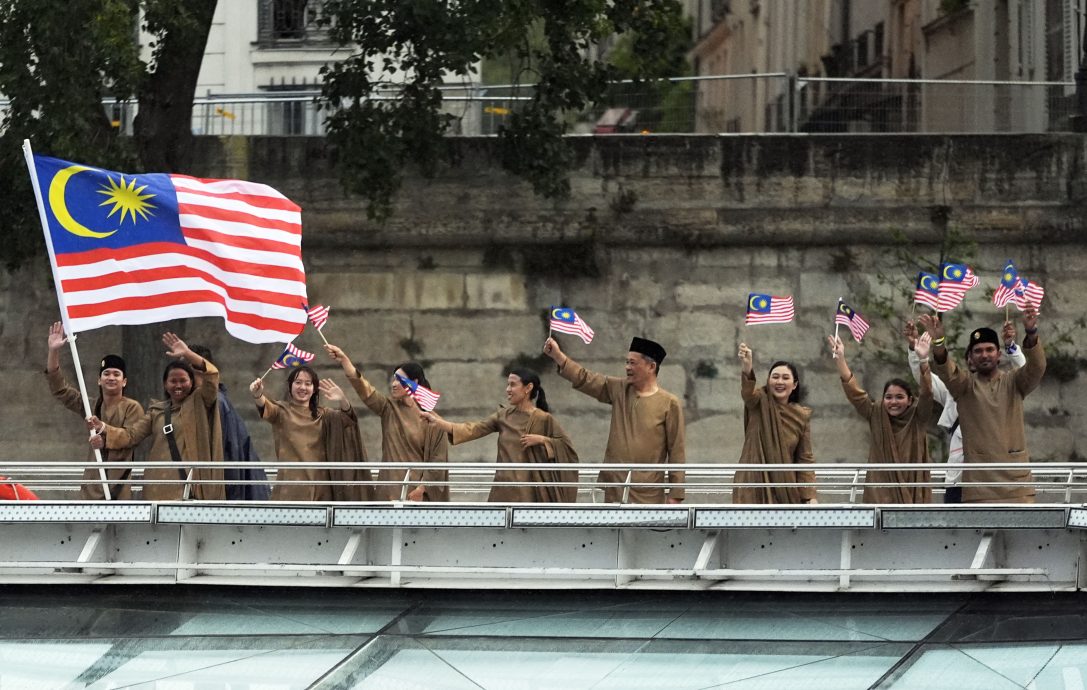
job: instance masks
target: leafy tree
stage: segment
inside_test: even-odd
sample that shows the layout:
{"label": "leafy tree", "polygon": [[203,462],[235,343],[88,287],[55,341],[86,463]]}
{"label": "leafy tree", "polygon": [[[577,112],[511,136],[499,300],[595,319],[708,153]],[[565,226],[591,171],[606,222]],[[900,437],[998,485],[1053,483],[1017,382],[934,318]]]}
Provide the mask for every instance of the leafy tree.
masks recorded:
{"label": "leafy tree", "polygon": [[[0,205],[6,212],[0,231],[4,262],[11,268],[42,252],[44,245],[33,193],[21,152],[22,139],[30,139],[36,152],[112,169],[162,171],[183,170],[189,168],[192,100],[217,0],[0,0],[0,93],[11,101],[0,123]],[[123,354],[138,372],[162,358],[156,335],[163,329],[161,325],[123,328]],[[141,107],[134,123],[135,138],[122,137],[101,101],[111,97],[123,101],[136,98]],[[132,376],[128,394],[142,400],[161,393],[151,376]],[[142,61],[136,33],[142,16],[143,29],[152,36],[152,60]]]}
{"label": "leafy tree", "polygon": [[[8,219],[0,228],[6,264],[13,266],[42,250],[41,230],[21,150],[22,139],[30,139],[36,151],[71,160],[114,169],[175,170],[189,168],[192,99],[217,0],[0,0],[0,93],[11,102],[0,123],[0,201]],[[122,136],[102,103],[104,98],[139,101],[134,140]],[[152,36],[152,59],[142,61],[136,33],[142,15],[143,29]]]}
{"label": "leafy tree", "polygon": [[564,116],[582,111],[606,92],[609,81],[621,75],[615,65],[592,56],[596,47],[617,35],[630,37],[630,78],[655,77],[673,68],[675,36],[686,32],[678,0],[509,0],[499,3],[482,0],[412,0],[325,0],[322,20],[336,43],[358,46],[358,52],[324,70],[323,100],[328,110],[328,136],[337,149],[342,179],[347,190],[367,197],[371,217],[387,217],[407,164],[415,164],[424,176],[433,176],[442,164],[453,161],[454,152],[444,137],[455,124],[456,116],[444,111],[441,87],[449,77],[472,78],[480,61],[513,57],[512,81],[535,83],[530,100],[513,108],[498,135],[498,151],[502,166],[532,183],[538,194],[561,198],[570,192],[566,173],[572,162],[572,152],[562,137],[569,125]]}

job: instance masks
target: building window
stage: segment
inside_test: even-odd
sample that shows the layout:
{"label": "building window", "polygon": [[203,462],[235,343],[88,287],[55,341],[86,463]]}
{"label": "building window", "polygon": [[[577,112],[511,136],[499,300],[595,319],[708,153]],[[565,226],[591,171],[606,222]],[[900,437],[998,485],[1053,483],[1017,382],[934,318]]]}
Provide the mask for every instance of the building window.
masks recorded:
{"label": "building window", "polygon": [[327,42],[327,34],[317,26],[321,4],[320,0],[259,0],[258,11],[258,30],[259,42],[262,47],[273,47],[303,43]]}

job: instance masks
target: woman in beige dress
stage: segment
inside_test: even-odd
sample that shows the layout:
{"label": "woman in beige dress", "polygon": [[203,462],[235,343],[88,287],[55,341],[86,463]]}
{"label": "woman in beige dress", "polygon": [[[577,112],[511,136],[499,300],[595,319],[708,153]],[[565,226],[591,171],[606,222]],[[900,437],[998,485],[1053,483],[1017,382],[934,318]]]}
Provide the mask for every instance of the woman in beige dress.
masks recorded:
{"label": "woman in beige dress", "polygon": [[[828,337],[828,342],[838,370],[846,397],[859,413],[868,423],[871,435],[868,461],[876,463],[912,463],[929,462],[930,458],[927,442],[927,427],[933,412],[933,397],[928,358],[931,346],[931,336],[926,332],[916,341],[915,350],[920,362],[920,395],[914,398],[910,384],[902,379],[892,379],[885,384],[881,401],[875,401],[858,384],[846,361],[843,341],[837,337]],[[930,471],[915,470],[867,471],[863,503],[892,504],[931,503]],[[889,486],[872,486],[872,484],[886,484]]]}
{"label": "woman in beige dress", "polygon": [[778,483],[776,487],[736,486],[733,492],[733,504],[816,504],[815,472],[803,469],[803,465],[813,463],[810,425],[811,409],[800,404],[801,391],[798,371],[793,364],[779,360],[772,365],[765,386],[756,387],[753,369],[753,351],[741,342],[738,355],[741,362],[741,394],[744,404],[744,442],[740,459],[741,463],[788,465],[789,469],[746,471],[736,472],[735,483]]}
{"label": "woman in beige dress", "polygon": [[413,468],[406,474],[404,470],[382,469],[378,474],[379,484],[375,487],[374,499],[384,501],[397,501],[405,498],[410,501],[449,501],[448,471],[445,467],[448,457],[447,435],[428,423],[420,416],[420,409],[408,390],[398,382],[397,375],[431,388],[422,366],[414,362],[407,362],[397,367],[390,376],[388,395],[378,390],[364,377],[341,348],[331,344],[326,346],[327,353],[341,365],[350,383],[362,401],[382,422],[382,462],[417,462],[434,463],[434,469]]}
{"label": "woman in beige dress", "polygon": [[[557,471],[546,468],[549,463],[576,463],[578,457],[568,437],[551,414],[537,373],[527,369],[515,369],[507,376],[506,395],[509,404],[485,419],[469,423],[451,423],[433,412],[423,412],[422,416],[447,434],[454,445],[480,438],[494,433],[498,434],[497,463],[540,463],[540,469],[524,470],[497,470],[488,498],[489,502],[576,502],[578,474],[574,470]],[[573,486],[546,485],[555,482],[568,483]]]}
{"label": "woman in beige dress", "polygon": [[[330,470],[319,465],[325,462],[365,462],[366,454],[359,430],[357,416],[340,388],[329,379],[321,380],[309,366],[298,366],[288,375],[286,398],[278,402],[265,398],[263,379],[253,380],[249,388],[262,419],[272,425],[277,459],[281,461],[313,463],[313,468],[279,468],[271,499],[275,501],[360,501],[370,499],[369,485],[359,483],[370,479],[370,470],[348,469]],[[331,408],[320,405],[321,395],[335,406]],[[351,482],[347,484],[310,483],[330,481]]]}

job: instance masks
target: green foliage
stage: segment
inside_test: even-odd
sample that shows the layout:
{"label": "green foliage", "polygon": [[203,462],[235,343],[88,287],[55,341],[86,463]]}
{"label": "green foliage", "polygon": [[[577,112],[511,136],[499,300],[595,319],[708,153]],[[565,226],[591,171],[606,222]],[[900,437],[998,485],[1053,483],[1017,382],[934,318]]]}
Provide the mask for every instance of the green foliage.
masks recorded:
{"label": "green foliage", "polygon": [[[139,96],[144,90],[164,82],[171,86],[178,80],[174,71],[158,72],[155,62],[165,39],[184,44],[191,36],[208,31],[210,13],[201,18],[188,4],[171,0],[5,0],[0,3],[0,93],[11,102],[0,123],[0,205],[5,209],[6,221],[0,228],[0,239],[5,247],[4,260],[12,268],[44,249],[35,202],[21,148],[23,139],[30,139],[35,152],[113,169],[141,168],[141,160],[132,140],[121,136],[101,100],[112,97],[122,102]],[[154,38],[151,63],[141,60],[136,34],[141,9],[145,28]],[[172,110],[191,107],[192,93],[180,94]]]}
{"label": "green foliage", "polygon": [[359,47],[351,56],[324,69],[323,103],[330,142],[337,148],[342,181],[347,190],[367,197],[370,218],[387,218],[407,165],[415,165],[424,176],[433,176],[441,165],[451,162],[455,153],[444,141],[457,119],[444,109],[441,87],[446,78],[473,78],[478,64],[503,64],[503,76],[516,84],[523,78],[535,83],[528,101],[518,101],[498,131],[498,154],[503,167],[531,183],[536,192],[553,199],[569,195],[567,174],[574,157],[564,138],[570,116],[580,113],[606,93],[608,82],[622,73],[614,64],[591,56],[595,48],[616,35],[633,37],[624,75],[634,78],[660,76],[660,69],[675,75],[677,34],[686,32],[678,0],[512,0],[500,3],[473,0],[451,4],[440,0],[326,0],[321,18],[334,42]]}

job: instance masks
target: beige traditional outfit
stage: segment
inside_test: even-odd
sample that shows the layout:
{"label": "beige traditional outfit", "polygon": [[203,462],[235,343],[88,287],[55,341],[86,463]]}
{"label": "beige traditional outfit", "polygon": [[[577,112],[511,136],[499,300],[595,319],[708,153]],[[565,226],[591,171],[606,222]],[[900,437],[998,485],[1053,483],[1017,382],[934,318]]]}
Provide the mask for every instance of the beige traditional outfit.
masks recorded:
{"label": "beige traditional outfit", "polygon": [[[136,400],[124,397],[109,408],[105,408],[100,396],[91,408],[100,412],[97,416],[106,424],[117,427],[129,427],[145,413],[142,407]],[[67,382],[59,370],[45,372],[51,393],[64,407],[79,415],[81,419],[85,418],[81,392]],[[131,500],[132,496],[131,484],[124,483],[131,475],[131,469],[111,469],[106,471],[106,475],[112,500]],[[83,474],[83,482],[80,489],[80,499],[85,500],[101,500],[105,498],[99,470],[95,467],[88,467]],[[105,449],[101,451],[103,462],[128,462],[132,460],[133,449],[129,448],[113,451]],[[93,451],[89,451],[87,460],[93,460]]]}
{"label": "beige traditional outfit", "polygon": [[[927,427],[933,412],[933,397],[931,389],[921,391],[920,395],[902,414],[892,417],[879,402],[874,401],[857,383],[854,375],[841,384],[847,398],[857,411],[869,424],[871,437],[868,461],[875,463],[911,463],[930,462],[927,440]],[[903,486],[904,483],[929,483],[931,473],[927,470],[866,471],[866,483],[893,483],[897,486],[866,486],[863,495],[863,503],[896,504],[930,503],[932,498],[931,486]]]}
{"label": "beige traditional outfit", "polygon": [[736,472],[734,482],[778,483],[786,485],[775,487],[736,487],[733,492],[733,504],[799,504],[816,498],[816,488],[812,486],[795,486],[799,483],[814,483],[815,471],[802,469],[801,464],[813,463],[810,426],[811,408],[795,403],[779,403],[765,386],[756,388],[753,372],[749,374],[741,374],[741,394],[744,404],[745,437],[740,459],[740,463],[791,465],[791,469],[769,471],[765,470]]}
{"label": "beige traditional outfit", "polygon": [[[365,462],[367,458],[356,415],[353,409],[346,411],[318,407],[316,420],[308,405],[291,402],[265,400],[265,405],[261,408],[262,418],[272,425],[277,459],[284,462],[304,462],[315,463],[313,468],[284,468],[279,470],[271,498],[274,501],[363,501],[371,499],[371,487],[357,482],[369,482],[371,476],[369,470],[354,469],[350,470],[321,468],[317,463],[332,462]],[[306,482],[348,481],[353,484],[326,485]]]}
{"label": "beige traditional outfit", "polygon": [[[960,426],[962,430],[964,462],[1022,462],[1025,466],[1020,470],[976,470],[963,472],[963,503],[1033,503],[1035,491],[1029,484],[1032,475],[1026,465],[1030,460],[1026,442],[1023,407],[1023,399],[1040,384],[1047,363],[1042,345],[1039,340],[1032,348],[1022,347],[1027,363],[1015,372],[999,371],[988,382],[961,368],[948,356],[944,364],[936,363],[933,370],[945,383],[958,406]],[[969,486],[969,482],[991,482],[1022,483],[1018,486],[988,487]]]}
{"label": "beige traditional outfit", "polygon": [[[676,396],[661,388],[651,395],[640,396],[624,378],[612,377],[590,371],[568,358],[558,370],[561,376],[571,382],[574,388],[612,407],[611,421],[604,461],[620,463],[655,463],[670,466],[666,471],[635,471],[630,478],[631,483],[658,483],[657,487],[630,487],[629,503],[665,503],[666,493],[663,484],[667,478],[668,485],[667,498],[681,500],[685,497],[684,472],[675,467],[685,464],[685,428],[682,405]],[[598,482],[627,482],[627,471],[601,471]],[[605,502],[621,502],[624,490],[622,486],[605,488]]]}
{"label": "beige traditional outfit", "polygon": [[[568,437],[553,416],[535,407],[526,412],[511,406],[502,408],[486,419],[478,422],[454,424],[450,436],[454,445],[480,438],[493,433],[499,434],[497,463],[577,463],[578,457]],[[577,487],[531,486],[525,483],[554,482],[578,483],[577,471],[555,471],[542,466],[534,470],[496,470],[494,482],[487,500],[491,502],[555,502],[572,503],[577,501]],[[526,449],[521,446],[521,437],[526,434],[535,434],[546,437],[555,457],[549,458],[546,448],[538,445]]]}
{"label": "beige traditional outfit", "polygon": [[[199,461],[223,461],[223,449],[218,401],[219,370],[211,363],[205,361],[206,370],[203,374],[203,383],[194,388],[191,394],[178,405],[170,400],[154,402],[128,429],[106,425],[104,429],[106,448],[110,450],[131,449],[149,436],[154,436],[146,460],[154,462],[172,462],[168,440],[164,432],[166,407],[170,406],[174,437],[182,460]],[[191,485],[190,498],[201,500],[225,500],[222,469],[199,468],[193,471],[193,480],[214,482]],[[181,500],[184,495],[185,484],[144,484],[142,499],[156,501]],[[149,469],[144,472],[144,480],[184,479],[189,471],[188,467],[179,464],[177,468],[170,467]]]}
{"label": "beige traditional outfit", "polygon": [[[448,459],[448,441],[445,433],[422,418],[418,408],[397,402],[378,391],[359,373],[358,377],[347,376],[349,381],[365,405],[381,419],[382,435],[382,462],[418,462],[443,463],[434,469],[422,470],[415,469],[408,474],[407,494],[422,484],[425,488],[425,501],[449,501],[448,471],[444,466]],[[375,486],[374,499],[382,501],[401,500],[405,473],[401,470],[381,469],[378,474],[379,481],[397,483]]]}

